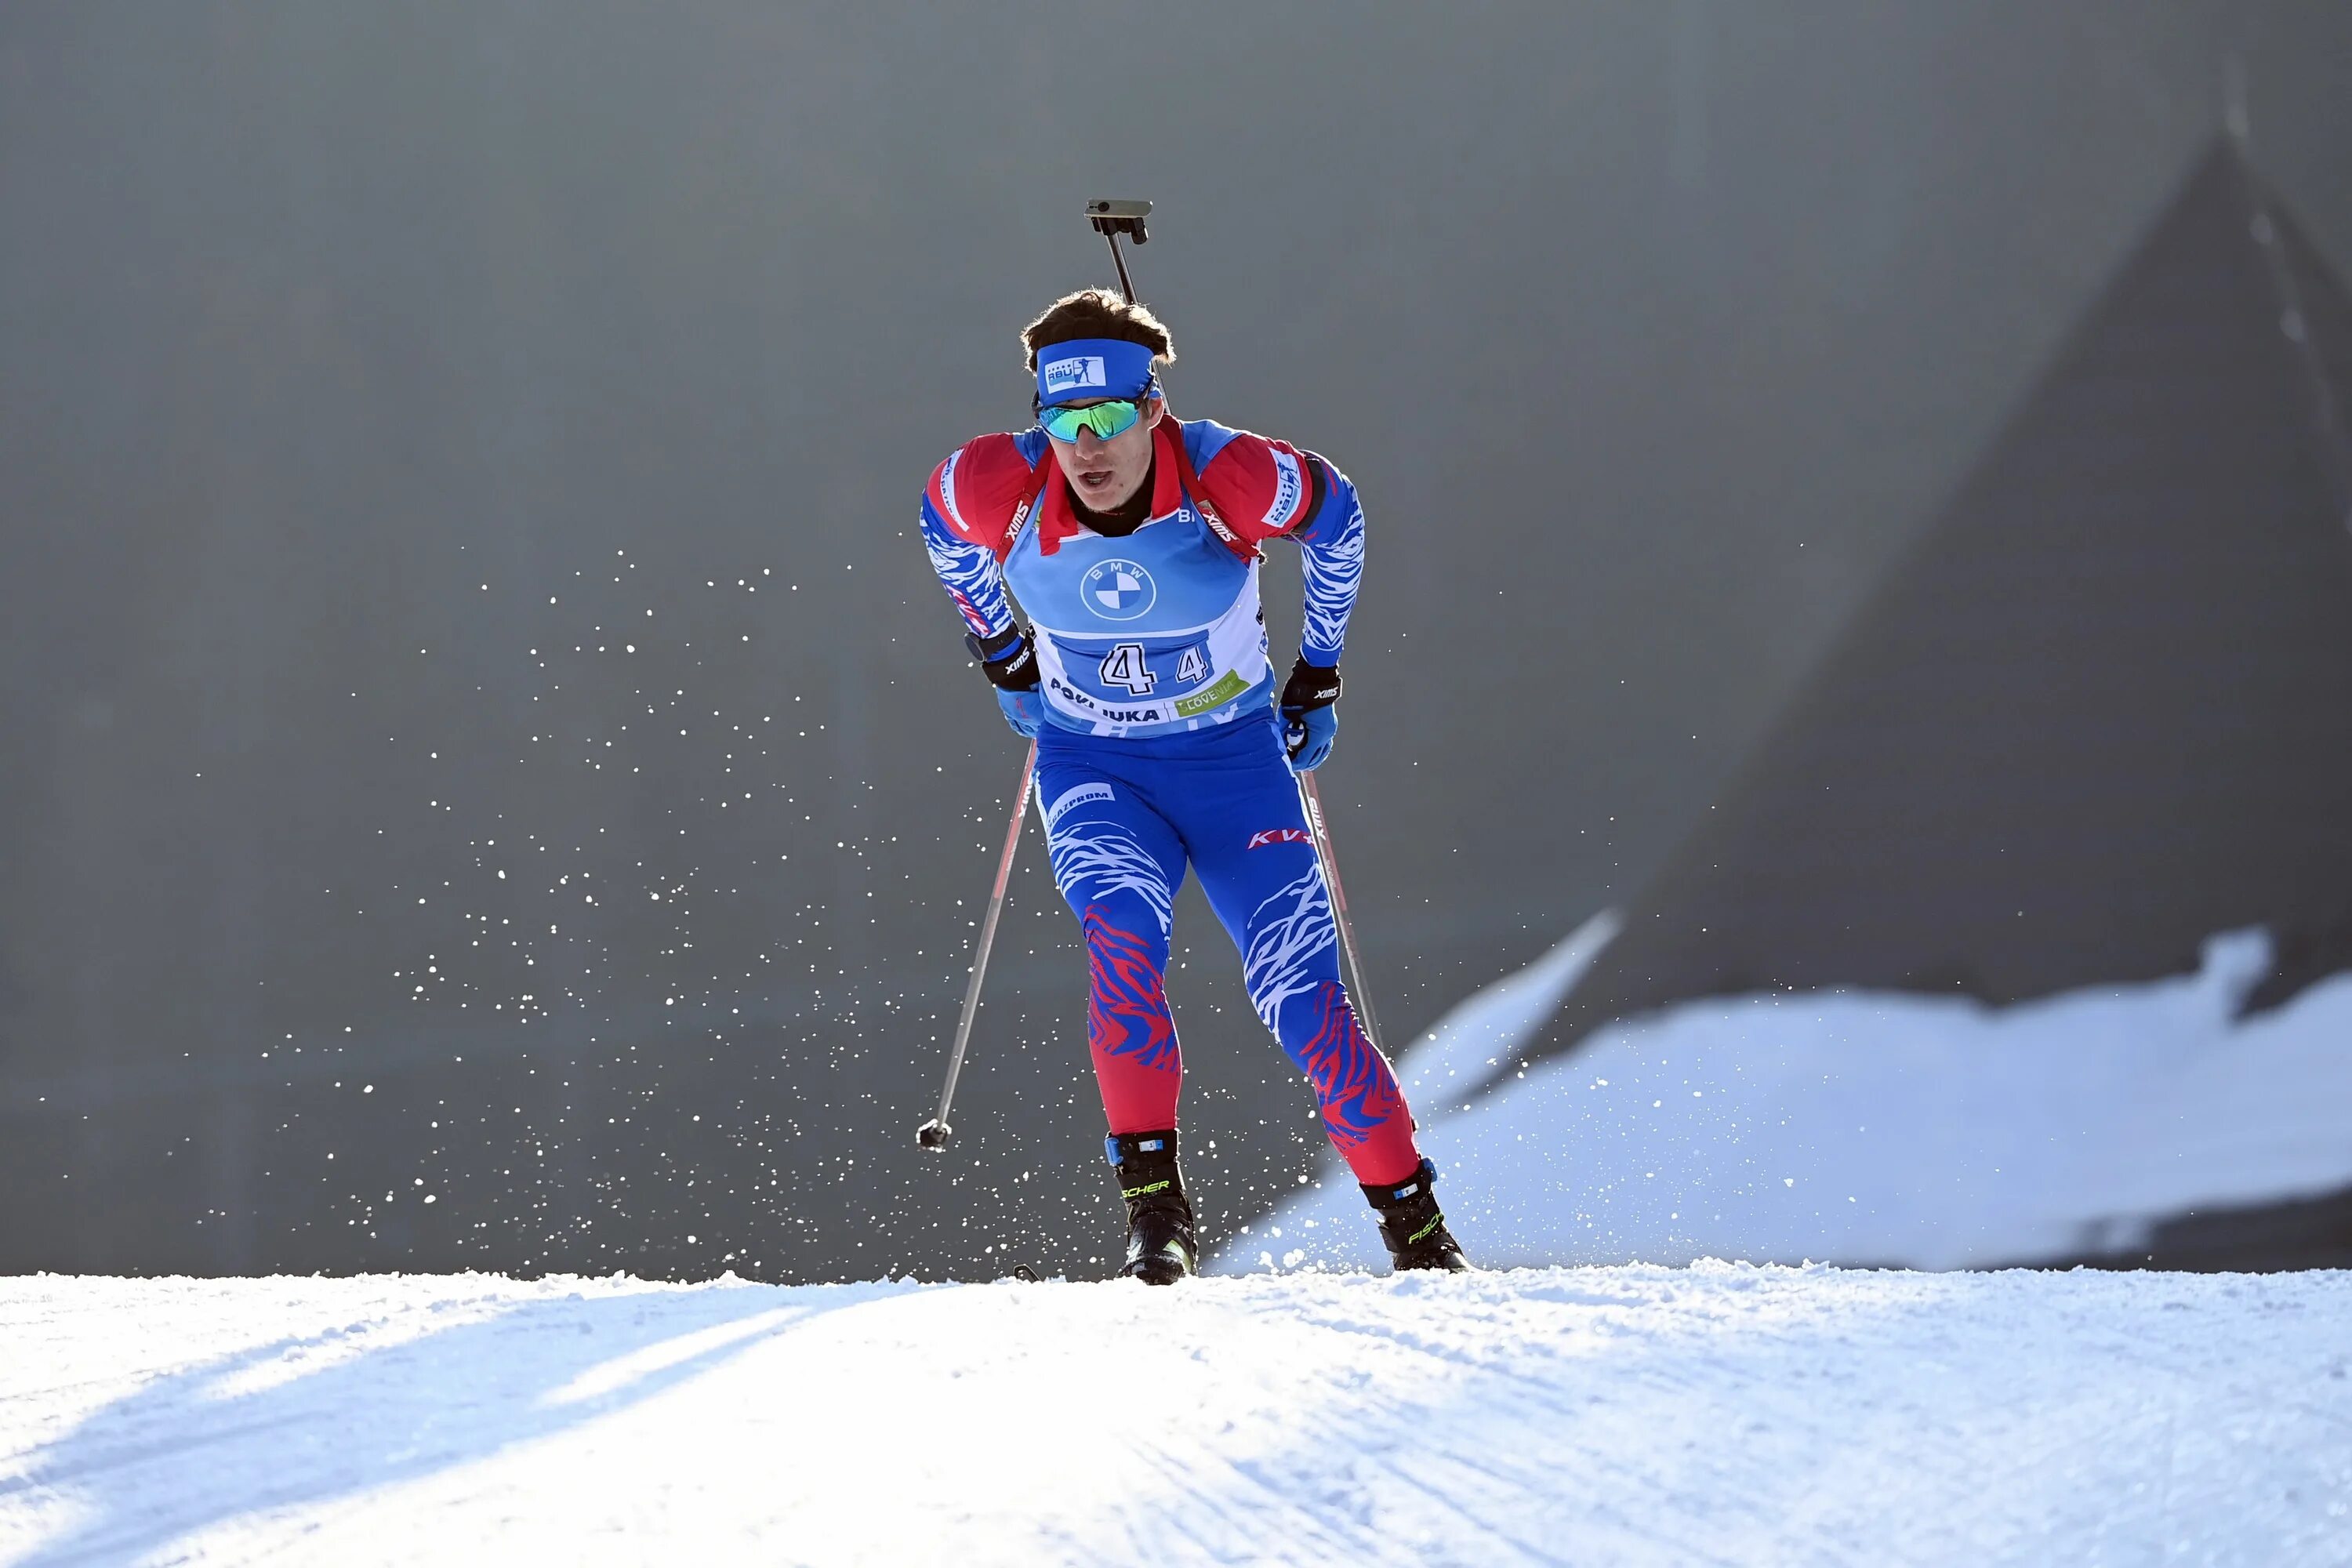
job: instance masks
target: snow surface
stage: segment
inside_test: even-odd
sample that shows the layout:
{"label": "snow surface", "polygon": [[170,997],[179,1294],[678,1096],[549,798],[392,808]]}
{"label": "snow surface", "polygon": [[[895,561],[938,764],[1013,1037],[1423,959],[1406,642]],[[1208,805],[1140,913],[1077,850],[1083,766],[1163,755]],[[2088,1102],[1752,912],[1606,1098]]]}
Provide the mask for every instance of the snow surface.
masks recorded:
{"label": "snow surface", "polygon": [[[2259,930],[2212,938],[2197,973],[2145,984],[2103,987],[2000,1008],[1962,999],[1873,992],[1780,993],[1693,1002],[1599,1031],[1573,1052],[1518,1071],[1510,1058],[1542,1020],[1528,1021],[1531,994],[1564,995],[1613,929],[1595,922],[1531,970],[1481,993],[1444,1019],[1400,1064],[1452,1226],[1479,1263],[1680,1262],[1704,1257],[1943,1268],[2014,1263],[2131,1246],[2158,1220],[2189,1210],[2312,1195],[2351,1185],[2352,973],[2332,977],[2274,1011],[2240,1019],[2239,1004],[2270,969],[2270,942]],[[1385,1266],[1359,1190],[1335,1162],[1318,1183],[1216,1255],[1216,1269]],[[1500,1069],[1502,1087],[1481,1098],[1446,1100]]]}
{"label": "snow surface", "polygon": [[1206,1279],[1162,1291],[1130,1284],[771,1287],[459,1277],[194,1280],[0,1279],[0,1560],[11,1563],[2352,1563],[2352,1275],[1882,1274],[1710,1264],[1406,1278],[1320,1275]]}

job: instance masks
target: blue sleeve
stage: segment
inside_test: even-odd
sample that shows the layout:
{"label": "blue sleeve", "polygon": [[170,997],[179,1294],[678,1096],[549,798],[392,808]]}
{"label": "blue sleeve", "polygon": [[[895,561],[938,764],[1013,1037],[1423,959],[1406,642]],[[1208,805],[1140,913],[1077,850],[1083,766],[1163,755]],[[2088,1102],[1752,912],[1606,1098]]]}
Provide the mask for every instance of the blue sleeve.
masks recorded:
{"label": "blue sleeve", "polygon": [[1301,655],[1309,663],[1324,668],[1338,666],[1344,649],[1346,626],[1356,599],[1363,570],[1366,533],[1365,520],[1352,482],[1329,463],[1310,456],[1329,482],[1320,506],[1307,524],[1289,532],[1301,546],[1305,578],[1305,612]]}
{"label": "blue sleeve", "polygon": [[961,537],[948,526],[927,496],[921,507],[920,523],[923,540],[932,567],[969,628],[983,639],[999,636],[1015,625],[1000,563],[992,551]]}

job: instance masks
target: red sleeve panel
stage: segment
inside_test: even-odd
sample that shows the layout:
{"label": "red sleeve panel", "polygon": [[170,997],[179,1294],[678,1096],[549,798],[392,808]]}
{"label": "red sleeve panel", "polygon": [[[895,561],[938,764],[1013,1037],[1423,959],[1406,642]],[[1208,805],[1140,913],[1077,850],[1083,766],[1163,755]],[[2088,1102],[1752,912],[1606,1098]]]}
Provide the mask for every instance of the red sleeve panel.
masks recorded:
{"label": "red sleeve panel", "polygon": [[1234,533],[1251,544],[1291,531],[1314,517],[1322,504],[1328,484],[1323,463],[1285,442],[1244,431],[1234,431],[1201,469],[1201,478]]}
{"label": "red sleeve panel", "polygon": [[927,487],[926,500],[931,511],[959,538],[987,548],[1001,561],[1008,551],[1007,534],[1015,511],[1030,489],[1035,470],[1013,435],[999,433],[982,437],[962,446],[936,468]]}

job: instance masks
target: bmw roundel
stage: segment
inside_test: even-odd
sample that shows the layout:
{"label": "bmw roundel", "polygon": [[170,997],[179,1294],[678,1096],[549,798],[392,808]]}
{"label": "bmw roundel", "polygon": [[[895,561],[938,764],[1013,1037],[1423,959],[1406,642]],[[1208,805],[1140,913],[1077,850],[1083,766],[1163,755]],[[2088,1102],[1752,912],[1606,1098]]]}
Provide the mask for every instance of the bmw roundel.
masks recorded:
{"label": "bmw roundel", "polygon": [[1132,620],[1150,611],[1156,599],[1156,586],[1150,574],[1143,566],[1130,560],[1113,558],[1096,564],[1082,579],[1081,593],[1087,608],[1097,616],[1113,621]]}

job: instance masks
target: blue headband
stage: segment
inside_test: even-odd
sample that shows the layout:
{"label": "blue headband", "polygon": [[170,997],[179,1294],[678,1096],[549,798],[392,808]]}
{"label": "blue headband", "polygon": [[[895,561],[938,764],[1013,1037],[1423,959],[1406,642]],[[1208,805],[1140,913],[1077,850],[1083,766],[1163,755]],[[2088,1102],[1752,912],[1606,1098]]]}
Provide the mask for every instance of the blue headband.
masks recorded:
{"label": "blue headband", "polygon": [[1108,398],[1141,399],[1156,389],[1152,371],[1153,352],[1148,345],[1119,340],[1081,339],[1045,346],[1038,350],[1037,394],[1041,405]]}

